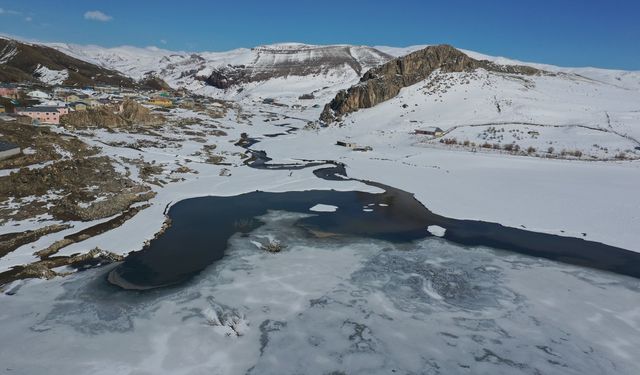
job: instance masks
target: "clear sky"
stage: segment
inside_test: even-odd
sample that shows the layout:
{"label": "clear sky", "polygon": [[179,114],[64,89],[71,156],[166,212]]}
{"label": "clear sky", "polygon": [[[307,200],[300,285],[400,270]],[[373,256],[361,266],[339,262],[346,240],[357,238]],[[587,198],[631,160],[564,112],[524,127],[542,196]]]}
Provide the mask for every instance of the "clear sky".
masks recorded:
{"label": "clear sky", "polygon": [[535,0],[531,1],[509,0],[478,1],[468,0],[385,0],[320,0],[255,0],[216,1],[118,0],[0,0],[0,33],[44,41],[55,41],[108,46],[131,45],[144,47],[151,45],[174,50],[203,51],[218,51],[278,42],[302,42],[316,44],[334,43],[401,46],[447,43],[465,49],[532,62],[541,62],[564,66],[588,66],[640,70],[640,0]]}

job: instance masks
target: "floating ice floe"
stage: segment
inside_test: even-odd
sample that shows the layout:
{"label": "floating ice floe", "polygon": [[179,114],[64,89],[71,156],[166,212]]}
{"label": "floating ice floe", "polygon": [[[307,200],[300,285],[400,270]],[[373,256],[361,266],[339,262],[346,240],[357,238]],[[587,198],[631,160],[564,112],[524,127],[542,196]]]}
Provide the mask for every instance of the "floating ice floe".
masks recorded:
{"label": "floating ice floe", "polygon": [[430,225],[432,226],[428,226],[427,230],[433,235],[438,237],[442,237],[445,235],[446,229],[437,225]]}
{"label": "floating ice floe", "polygon": [[335,212],[338,208],[337,206],[322,204],[316,204],[316,205],[310,208],[309,210],[315,212]]}

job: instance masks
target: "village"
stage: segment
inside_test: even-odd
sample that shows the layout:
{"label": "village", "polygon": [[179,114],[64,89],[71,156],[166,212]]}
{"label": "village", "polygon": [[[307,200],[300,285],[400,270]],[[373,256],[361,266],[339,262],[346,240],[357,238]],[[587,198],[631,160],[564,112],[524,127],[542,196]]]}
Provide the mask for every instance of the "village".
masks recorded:
{"label": "village", "polygon": [[[197,101],[205,105],[208,101],[206,97],[195,98],[186,91],[154,90],[146,90],[108,86],[76,87],[57,86],[53,87],[26,84],[0,83],[0,121],[14,121],[23,125],[39,126],[64,124],[65,116],[79,112],[92,111],[108,108],[121,108],[125,101],[132,101],[152,110],[160,112],[167,111],[172,108],[193,108]],[[15,156],[21,153],[20,147],[0,137],[0,160]]]}

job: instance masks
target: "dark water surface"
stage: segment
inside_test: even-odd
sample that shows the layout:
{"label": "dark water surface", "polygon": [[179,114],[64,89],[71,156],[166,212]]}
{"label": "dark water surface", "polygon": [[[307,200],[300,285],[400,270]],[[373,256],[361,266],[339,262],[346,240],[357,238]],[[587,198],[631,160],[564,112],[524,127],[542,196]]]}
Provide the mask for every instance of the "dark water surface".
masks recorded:
{"label": "dark water surface", "polygon": [[436,225],[446,228],[444,238],[455,243],[472,246],[486,246],[615,272],[640,278],[640,255],[631,251],[581,239],[533,232],[480,221],[450,219],[432,213],[419,203],[411,194],[385,186],[385,192],[378,194],[361,192],[311,191],[275,193],[255,192],[229,197],[203,197],[184,200],[171,207],[168,214],[173,224],[146,248],[127,257],[124,263],[112,271],[109,281],[126,288],[145,289],[181,283],[224,256],[228,240],[234,233],[250,231],[262,223],[254,218],[263,215],[269,210],[308,213],[310,208],[320,203],[339,207],[336,212],[314,212],[314,216],[298,220],[296,224],[320,235],[342,235],[367,237],[395,242],[408,242],[431,236],[426,227]]}
{"label": "dark water surface", "polygon": [[[450,219],[433,213],[416,200],[413,194],[375,182],[358,180],[368,185],[380,188],[385,192],[377,194],[361,192],[315,191],[272,193],[258,191],[231,197],[203,197],[184,200],[173,205],[168,213],[173,225],[141,251],[131,253],[124,262],[109,274],[109,281],[126,289],[148,289],[182,283],[224,256],[229,238],[235,233],[251,231],[261,224],[256,218],[272,210],[306,213],[317,203],[338,206],[337,212],[320,212],[297,221],[296,225],[306,228],[317,235],[341,235],[367,237],[394,242],[409,242],[430,236],[427,226],[437,225],[447,229],[444,238],[458,244],[470,246],[485,246],[613,272],[640,278],[640,253],[581,239],[534,232],[481,221]],[[331,161],[303,161],[291,164],[271,164],[266,152],[249,149],[257,140],[248,138],[245,146],[252,156],[247,165],[253,168],[291,170],[331,164],[334,166],[314,169],[314,174],[319,178],[327,180],[349,180],[345,166]]]}

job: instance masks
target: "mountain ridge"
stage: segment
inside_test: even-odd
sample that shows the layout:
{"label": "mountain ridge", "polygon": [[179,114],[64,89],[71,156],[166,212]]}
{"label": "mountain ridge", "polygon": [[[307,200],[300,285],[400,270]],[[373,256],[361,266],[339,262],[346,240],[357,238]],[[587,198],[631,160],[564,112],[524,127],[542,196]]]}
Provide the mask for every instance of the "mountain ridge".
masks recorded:
{"label": "mountain ridge", "polygon": [[131,87],[136,85],[135,81],[114,70],[103,68],[65,54],[53,48],[42,45],[21,42],[13,39],[0,38],[0,81],[7,82],[38,82],[46,84],[60,84],[80,86],[98,83],[103,84]]}
{"label": "mountain ridge", "polygon": [[481,68],[492,72],[525,75],[547,73],[532,67],[520,65],[500,65],[487,60],[477,60],[449,45],[438,45],[428,47],[394,59],[368,71],[362,77],[359,83],[346,90],[341,90],[330,103],[326,104],[319,119],[325,123],[330,123],[340,119],[344,115],[365,108],[369,108],[388,100],[398,95],[401,89],[425,80],[436,70],[445,73],[472,71]]}
{"label": "mountain ridge", "polygon": [[[342,82],[350,86],[358,81],[367,70],[397,57],[429,46],[427,45],[400,47],[377,46],[373,47],[338,44],[326,46],[292,42],[262,45],[251,48],[242,48],[221,52],[202,52],[172,51],[155,47],[142,47],[125,46],[108,48],[95,45],[83,45],[68,43],[43,43],[35,41],[26,41],[7,36],[0,36],[0,40],[11,40],[31,46],[42,46],[51,48],[72,58],[112,71],[136,81],[161,79],[168,84],[161,87],[181,88],[200,94],[221,97],[232,95],[236,91],[231,89],[276,78],[290,79],[298,74],[302,77],[320,75],[316,89],[328,86],[334,87]],[[523,62],[502,57],[494,57],[471,51],[460,49],[471,58],[488,60],[503,65],[524,65],[552,72],[558,72],[577,75],[587,79],[632,90],[640,90],[640,71],[628,71],[593,68],[567,68],[544,64]],[[260,63],[260,55],[281,56],[297,49],[303,53],[328,48],[336,50],[365,51],[376,51],[377,58],[361,65],[358,56],[350,56],[347,61],[344,55],[340,61],[347,62],[346,66],[331,64],[324,69],[318,67],[317,61],[309,60],[304,62],[312,68],[290,67],[281,68],[279,73],[273,73],[268,59],[263,60],[264,64],[257,69],[253,69],[256,62]],[[33,71],[19,73],[18,77],[30,81],[34,80]],[[0,65],[5,70],[11,70],[4,63]],[[273,58],[270,63],[278,63]],[[53,74],[52,79],[60,78]]]}

